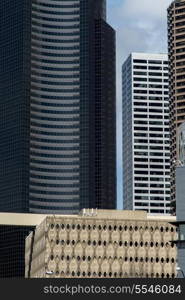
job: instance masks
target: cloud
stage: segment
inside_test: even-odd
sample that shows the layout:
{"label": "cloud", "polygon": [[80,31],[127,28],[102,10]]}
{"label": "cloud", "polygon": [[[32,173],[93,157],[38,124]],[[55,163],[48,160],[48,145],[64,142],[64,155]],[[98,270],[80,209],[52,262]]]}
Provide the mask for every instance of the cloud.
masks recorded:
{"label": "cloud", "polygon": [[107,0],[108,6],[108,22],[116,29],[117,43],[117,142],[117,152],[118,186],[118,208],[122,207],[122,155],[122,116],[121,73],[121,68],[124,61],[131,52],[137,52],[162,53],[167,52],[167,8],[172,1],[173,0]]}
{"label": "cloud", "polygon": [[128,56],[130,52],[139,51],[158,52],[162,52],[167,51],[167,42],[166,44],[167,36],[167,29],[166,31],[167,20],[166,16],[167,14],[166,10],[168,6],[171,2],[171,0],[121,0],[123,1],[117,0],[112,1],[108,0],[110,7],[110,12],[109,19],[115,28],[117,32],[117,49],[118,59],[121,59],[120,64],[122,64],[123,60]]}
{"label": "cloud", "polygon": [[122,3],[122,7],[118,10],[121,12],[122,16],[129,14],[131,16],[136,17],[134,18],[139,18],[143,16],[147,17],[151,16],[155,18],[159,18],[160,19],[166,15],[166,9],[168,5],[173,1],[169,0],[154,0],[156,1],[150,0],[123,0]]}

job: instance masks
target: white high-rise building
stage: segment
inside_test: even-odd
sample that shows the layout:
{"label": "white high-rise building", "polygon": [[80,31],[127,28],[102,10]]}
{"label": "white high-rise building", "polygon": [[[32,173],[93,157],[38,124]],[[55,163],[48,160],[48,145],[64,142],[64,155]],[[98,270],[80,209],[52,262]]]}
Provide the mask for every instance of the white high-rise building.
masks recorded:
{"label": "white high-rise building", "polygon": [[151,214],[170,214],[170,159],[169,136],[169,108],[168,85],[168,56],[165,54],[156,54],[132,53],[128,58],[123,65],[122,72],[123,111],[123,205],[124,209],[139,210],[145,210]]}

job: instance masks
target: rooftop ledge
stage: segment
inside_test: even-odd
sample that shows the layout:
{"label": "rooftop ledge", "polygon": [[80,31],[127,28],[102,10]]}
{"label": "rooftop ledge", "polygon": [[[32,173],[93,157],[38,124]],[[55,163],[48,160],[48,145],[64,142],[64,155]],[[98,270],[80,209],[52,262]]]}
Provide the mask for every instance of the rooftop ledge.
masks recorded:
{"label": "rooftop ledge", "polygon": [[54,216],[57,217],[70,219],[69,218],[75,219],[80,218],[86,218],[105,219],[109,220],[113,219],[122,220],[132,220],[151,221],[155,221],[176,222],[176,216],[161,215],[157,215],[153,216],[148,214],[144,211],[112,210],[108,210],[88,209],[84,209],[80,211],[79,215],[63,215],[41,214],[7,213],[0,213],[0,225],[26,226],[36,226],[43,222],[46,217],[52,217]]}

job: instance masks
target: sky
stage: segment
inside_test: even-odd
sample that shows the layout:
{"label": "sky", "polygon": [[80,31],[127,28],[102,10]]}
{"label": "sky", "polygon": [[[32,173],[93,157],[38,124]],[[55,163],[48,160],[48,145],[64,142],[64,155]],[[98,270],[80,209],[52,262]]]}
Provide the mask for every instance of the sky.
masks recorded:
{"label": "sky", "polygon": [[121,88],[121,66],[131,52],[167,53],[167,8],[172,1],[173,0],[107,0],[107,18],[109,23],[116,31],[117,75],[117,148],[117,177],[118,185],[117,189],[118,201],[118,209],[122,209],[123,204],[122,191],[122,117],[122,108],[121,101],[122,103]]}

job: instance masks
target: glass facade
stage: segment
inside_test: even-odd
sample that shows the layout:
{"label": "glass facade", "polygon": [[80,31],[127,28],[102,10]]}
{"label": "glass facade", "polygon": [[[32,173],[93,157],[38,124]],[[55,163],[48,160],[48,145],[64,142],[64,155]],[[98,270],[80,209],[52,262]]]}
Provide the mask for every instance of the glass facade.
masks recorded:
{"label": "glass facade", "polygon": [[96,20],[95,29],[95,62],[96,60],[95,69],[95,85],[96,83],[95,96],[96,101],[95,104],[95,164],[94,162],[95,170],[95,191],[96,207],[103,208],[115,208],[116,188],[116,158],[115,154],[116,150],[116,110],[115,96],[115,47],[113,46],[115,43],[115,35],[113,29],[103,20]]}
{"label": "glass facade", "polygon": [[[54,213],[77,213],[79,209],[80,197],[79,193],[80,177],[80,161],[79,157],[80,145],[80,132],[79,128],[80,120],[80,53],[79,49],[80,45],[80,0],[66,1],[61,1],[60,5],[58,1],[50,1],[40,2],[36,0],[32,0],[32,28],[31,43],[32,47],[31,64],[31,87],[30,110],[31,114],[30,125],[30,211],[36,213],[42,212],[47,213],[51,211]],[[47,45],[51,48],[46,49]]]}
{"label": "glass facade", "polygon": [[1,18],[0,19],[1,37],[0,52],[0,84],[1,88],[0,99],[0,171],[0,211],[24,212],[28,210],[29,188],[28,184],[29,176],[29,93],[30,47],[30,6],[29,1],[19,0],[2,0],[0,3]]}
{"label": "glass facade", "polygon": [[115,32],[106,22],[106,1],[81,0],[81,20],[80,67],[81,72],[80,89],[80,110],[81,150],[81,181],[80,192],[81,208],[95,207],[100,208],[116,208],[116,143],[115,139],[116,135],[116,106],[115,83]]}
{"label": "glass facade", "polygon": [[24,260],[25,252],[25,240],[28,235],[30,231],[34,230],[35,226],[25,226],[5,225],[0,225],[0,242],[1,240],[0,247],[0,278],[11,278],[22,277],[23,279],[25,272],[25,258]]}
{"label": "glass facade", "polygon": [[[106,1],[78,0],[63,0],[59,1],[51,0],[9,1],[0,2],[6,17],[1,19],[3,31],[2,56],[3,69],[2,76],[3,88],[1,105],[1,147],[3,154],[1,162],[1,173],[3,184],[0,190],[0,211],[29,211],[33,213],[77,213],[82,207],[115,208],[116,204],[116,155],[115,82],[115,32],[106,22]],[[16,13],[13,20],[12,17],[14,10]]]}

